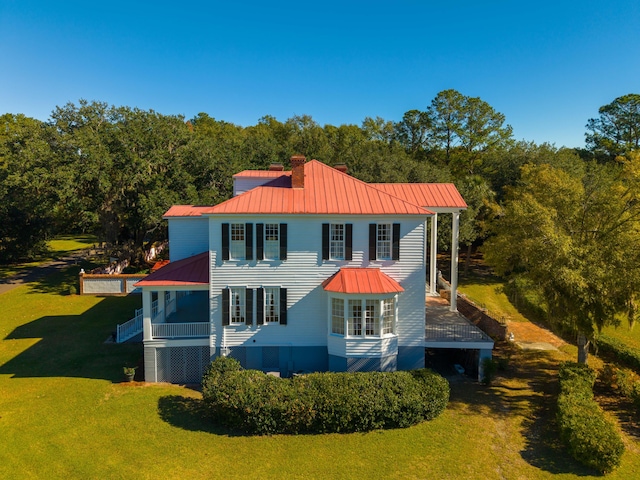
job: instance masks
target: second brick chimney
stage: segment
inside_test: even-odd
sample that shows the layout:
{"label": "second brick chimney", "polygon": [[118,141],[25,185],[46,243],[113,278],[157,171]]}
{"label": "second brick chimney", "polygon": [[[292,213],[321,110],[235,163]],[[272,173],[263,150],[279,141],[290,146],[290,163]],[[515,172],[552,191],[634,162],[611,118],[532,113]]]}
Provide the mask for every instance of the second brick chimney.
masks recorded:
{"label": "second brick chimney", "polygon": [[292,169],[291,182],[292,188],[304,188],[304,165],[306,160],[305,156],[299,155],[295,155],[291,157],[290,161]]}

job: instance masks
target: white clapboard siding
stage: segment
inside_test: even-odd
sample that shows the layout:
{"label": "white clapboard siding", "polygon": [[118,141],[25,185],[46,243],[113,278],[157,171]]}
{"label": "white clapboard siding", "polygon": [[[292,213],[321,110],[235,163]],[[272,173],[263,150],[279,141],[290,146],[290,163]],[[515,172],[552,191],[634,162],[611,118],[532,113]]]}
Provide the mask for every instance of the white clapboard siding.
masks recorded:
{"label": "white clapboard siding", "polygon": [[193,256],[208,250],[209,244],[208,217],[178,217],[168,219],[169,230],[170,260],[174,261]]}
{"label": "white clapboard siding", "polygon": [[[291,345],[300,346],[327,345],[327,294],[321,286],[322,282],[342,267],[379,267],[406,290],[398,295],[397,341],[400,346],[421,345],[424,339],[424,293],[425,289],[424,218],[412,216],[392,217],[343,216],[339,217],[321,216],[221,216],[211,217],[209,229],[211,260],[211,304],[213,328],[212,347],[244,345],[256,346],[267,345]],[[223,340],[221,333],[221,295],[223,288],[232,286],[244,286],[248,288],[279,286],[287,288],[288,300],[288,325],[230,326],[225,328]],[[221,261],[221,223],[253,223],[269,223],[288,223],[288,257],[286,261]],[[368,261],[368,224],[378,222],[401,223],[400,261]],[[353,261],[322,261],[322,223],[353,223]]]}

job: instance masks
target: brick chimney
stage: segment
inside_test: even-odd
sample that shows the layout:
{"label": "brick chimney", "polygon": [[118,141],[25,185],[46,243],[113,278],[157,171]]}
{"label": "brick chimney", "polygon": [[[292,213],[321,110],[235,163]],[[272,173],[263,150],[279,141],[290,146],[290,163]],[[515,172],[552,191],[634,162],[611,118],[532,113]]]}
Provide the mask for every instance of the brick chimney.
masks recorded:
{"label": "brick chimney", "polygon": [[271,163],[270,166],[269,170],[272,171],[283,171],[284,169],[284,167],[282,163]]}
{"label": "brick chimney", "polygon": [[346,174],[347,172],[347,165],[343,163],[339,163],[334,166],[335,169],[341,172]]}
{"label": "brick chimney", "polygon": [[292,171],[291,182],[292,188],[304,188],[304,164],[306,160],[305,156],[299,155],[293,155],[290,160]]}

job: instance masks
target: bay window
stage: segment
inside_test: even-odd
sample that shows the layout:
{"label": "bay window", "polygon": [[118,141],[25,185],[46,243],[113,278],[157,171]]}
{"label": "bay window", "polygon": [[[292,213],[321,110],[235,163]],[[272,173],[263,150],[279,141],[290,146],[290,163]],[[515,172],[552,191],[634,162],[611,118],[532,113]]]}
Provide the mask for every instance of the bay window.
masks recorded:
{"label": "bay window", "polygon": [[378,338],[393,335],[395,331],[396,309],[395,297],[385,298],[351,298],[345,299],[337,297],[330,297],[330,330],[331,334],[343,336],[350,338]]}

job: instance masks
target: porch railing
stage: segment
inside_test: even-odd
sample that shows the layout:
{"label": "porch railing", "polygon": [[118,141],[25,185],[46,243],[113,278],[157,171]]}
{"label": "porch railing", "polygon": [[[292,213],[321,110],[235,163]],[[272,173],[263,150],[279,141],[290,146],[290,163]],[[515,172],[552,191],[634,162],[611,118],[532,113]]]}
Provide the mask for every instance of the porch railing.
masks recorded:
{"label": "porch railing", "polygon": [[162,323],[152,324],[152,338],[179,338],[202,337],[206,337],[210,335],[210,322],[193,322],[191,323]]}
{"label": "porch railing", "polygon": [[134,318],[120,325],[117,325],[116,336],[116,343],[121,343],[126,341],[132,338],[143,331],[143,311],[141,307],[140,309],[136,309]]}
{"label": "porch railing", "polygon": [[443,324],[439,324],[437,325],[426,325],[425,334],[425,340],[430,341],[457,341],[461,342],[480,341],[491,341],[491,338],[478,328],[473,325]]}
{"label": "porch railing", "polygon": [[[152,337],[159,338],[194,337],[209,336],[209,322],[199,322],[197,323],[152,324]],[[116,343],[121,343],[126,341],[143,332],[143,308],[136,309],[134,318],[116,327]],[[153,300],[151,307],[152,321],[162,315],[163,311],[159,309],[158,300]],[[165,304],[167,312],[171,312],[171,308],[175,304],[175,300],[167,301],[168,295],[165,294]],[[176,299],[189,295],[191,291],[178,291],[176,294]],[[196,327],[187,327],[191,325],[196,325]],[[179,326],[185,326],[182,330]]]}

